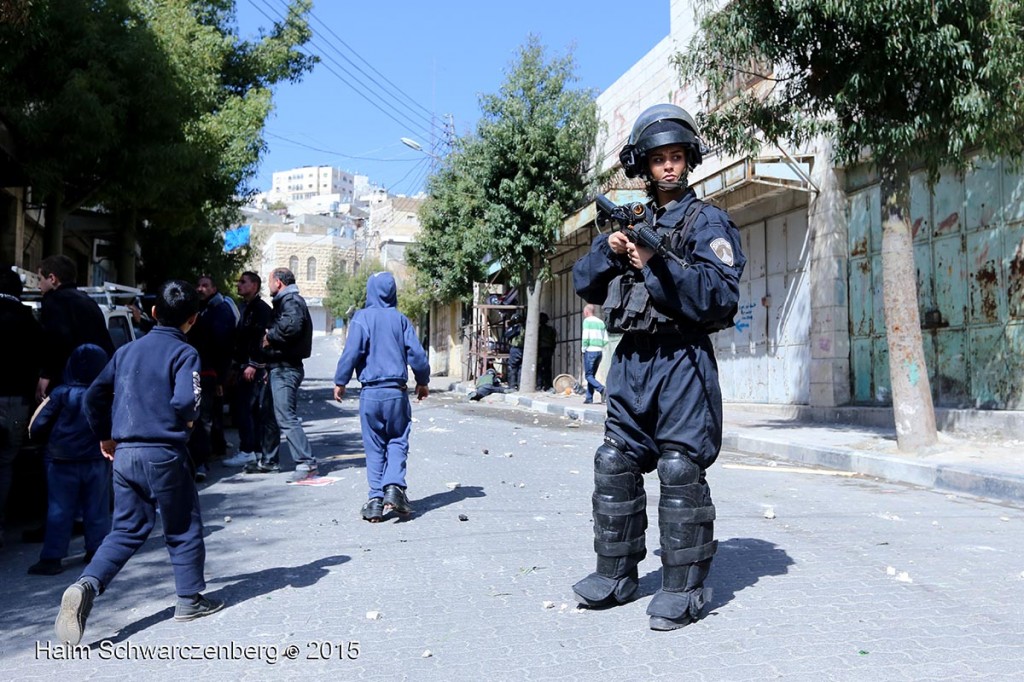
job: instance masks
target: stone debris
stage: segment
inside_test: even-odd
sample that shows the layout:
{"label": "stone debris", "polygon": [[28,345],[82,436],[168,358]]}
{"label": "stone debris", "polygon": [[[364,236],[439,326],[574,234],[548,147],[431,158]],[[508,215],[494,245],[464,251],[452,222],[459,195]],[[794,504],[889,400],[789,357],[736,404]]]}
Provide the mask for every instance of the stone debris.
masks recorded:
{"label": "stone debris", "polygon": [[505,452],[504,451],[503,456],[509,458],[513,457],[513,452],[509,451],[510,452]]}
{"label": "stone debris", "polygon": [[1006,516],[1001,516],[1000,519],[1000,521],[1006,522],[1010,521],[1010,518]]}
{"label": "stone debris", "polygon": [[459,482],[449,482],[447,483],[446,484],[446,488],[450,490],[454,490],[462,486]]}
{"label": "stone debris", "polygon": [[520,482],[518,485],[519,488],[525,488],[526,486],[527,485],[523,482]]}
{"label": "stone debris", "polygon": [[555,607],[555,602],[551,601],[544,601],[541,606],[545,609],[551,609]]}
{"label": "stone debris", "polygon": [[886,569],[886,574],[890,576],[895,576],[896,574],[896,570],[893,566],[888,566]]}
{"label": "stone debris", "polygon": [[898,515],[888,512],[884,512],[877,515],[878,517],[887,520],[895,521],[899,521],[902,519]]}
{"label": "stone debris", "polygon": [[775,519],[776,517],[773,507],[767,507],[764,512],[763,515],[765,519]]}
{"label": "stone debris", "polygon": [[433,656],[431,650],[427,649],[426,648],[421,655],[422,658],[429,658]]}
{"label": "stone debris", "polygon": [[381,612],[377,611],[368,611],[366,614],[367,619],[372,620],[381,620],[382,616]]}
{"label": "stone debris", "polygon": [[569,473],[572,474],[578,474],[581,473],[577,470],[569,470]]}
{"label": "stone debris", "polygon": [[913,581],[908,572],[904,571],[895,576],[898,582],[908,583],[912,583]]}
{"label": "stone debris", "polygon": [[469,517],[465,514],[459,514],[457,519],[461,522],[468,521]]}
{"label": "stone debris", "polygon": [[224,517],[224,521],[225,523],[229,523],[232,521],[232,517],[228,515]]}
{"label": "stone debris", "polygon": [[527,444],[527,440],[523,439],[518,441],[518,444],[523,445]]}
{"label": "stone debris", "polygon": [[485,447],[482,451],[482,453],[486,455],[489,454],[489,450],[486,448]]}

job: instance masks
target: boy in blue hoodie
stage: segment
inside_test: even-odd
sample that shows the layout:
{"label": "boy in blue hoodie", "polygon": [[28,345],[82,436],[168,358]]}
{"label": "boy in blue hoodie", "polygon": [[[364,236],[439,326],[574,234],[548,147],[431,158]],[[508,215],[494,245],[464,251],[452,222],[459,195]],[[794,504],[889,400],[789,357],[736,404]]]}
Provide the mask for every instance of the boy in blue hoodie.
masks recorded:
{"label": "boy in blue hoodie", "polygon": [[336,368],[334,398],[340,402],[345,392],[345,387],[355,370],[360,384],[360,417],[369,489],[368,500],[361,510],[362,518],[372,523],[379,522],[388,508],[403,516],[413,512],[406,495],[406,470],[411,422],[411,405],[407,395],[408,367],[412,368],[416,382],[416,396],[420,400],[427,398],[430,370],[427,357],[408,318],[397,310],[397,290],[393,275],[386,271],[373,274],[368,278],[365,308],[357,312],[351,322],[345,346]]}
{"label": "boy in blue hoodie", "polygon": [[165,542],[171,558],[178,598],[173,619],[184,622],[219,611],[224,603],[203,597],[205,552],[198,494],[189,465],[187,446],[188,436],[198,415],[201,395],[199,353],[187,343],[185,334],[197,318],[198,294],[190,283],[174,279],[161,285],[153,311],[158,324],[145,336],[120,348],[89,388],[85,400],[85,412],[105,457],[113,462],[114,498],[114,525],[77,581],[65,590],[55,625],[56,636],[64,643],[75,645],[80,642],[95,596],[102,593],[125,564],[144,543],[153,529],[158,511],[162,521]]}
{"label": "boy in blue hoodie", "polygon": [[63,571],[62,560],[68,552],[76,510],[81,510],[84,526],[86,557],[87,564],[110,529],[110,488],[111,466],[100,451],[97,439],[89,425],[84,412],[84,402],[87,389],[109,360],[107,352],[95,344],[83,344],[74,349],[65,367],[62,384],[55,388],[34,416],[29,427],[31,438],[38,440],[49,436],[46,447],[46,460],[48,503],[45,538],[39,561],[27,569],[30,575],[57,575]]}

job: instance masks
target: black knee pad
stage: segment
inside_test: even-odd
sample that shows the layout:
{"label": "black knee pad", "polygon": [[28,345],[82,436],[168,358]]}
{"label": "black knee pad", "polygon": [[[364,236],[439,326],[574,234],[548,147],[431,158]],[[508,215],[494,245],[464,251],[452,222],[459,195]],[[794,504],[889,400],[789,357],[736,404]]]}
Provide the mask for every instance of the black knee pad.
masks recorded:
{"label": "black knee pad", "polygon": [[702,479],[703,471],[696,463],[682,452],[667,450],[662,453],[658,462],[657,468],[660,480],[663,486],[681,486],[696,483]]}
{"label": "black knee pad", "polygon": [[695,463],[684,453],[676,451],[665,451],[659,460],[658,470],[661,481],[661,499],[659,505],[659,524],[662,553],[664,589],[674,591],[688,591],[700,589],[710,567],[711,560],[717,548],[717,541],[713,540],[715,511],[703,469]]}
{"label": "black knee pad", "polygon": [[646,554],[644,533],[647,527],[646,502],[642,475],[638,467],[627,454],[607,440],[595,452],[595,487],[593,497],[593,509],[595,540],[595,550],[599,558],[598,572],[617,578],[634,570],[636,565]]}

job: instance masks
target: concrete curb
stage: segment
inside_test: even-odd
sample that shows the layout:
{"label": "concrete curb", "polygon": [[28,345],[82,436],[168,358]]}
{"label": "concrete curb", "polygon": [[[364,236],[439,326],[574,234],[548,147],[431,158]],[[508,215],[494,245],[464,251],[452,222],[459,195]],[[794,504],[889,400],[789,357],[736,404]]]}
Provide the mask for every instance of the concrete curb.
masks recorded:
{"label": "concrete curb", "polygon": [[[729,432],[728,427],[723,439],[723,448],[742,453],[764,456],[841,471],[846,471],[891,481],[944,491],[993,499],[1020,502],[1024,501],[1024,476],[988,471],[982,468],[929,461],[925,458],[914,460],[844,448],[802,444]],[[607,416],[603,409],[583,408],[506,392],[500,396],[507,405],[524,407],[537,412],[563,416],[589,423],[602,423]],[[470,390],[462,384],[451,383],[448,391],[466,394]]]}
{"label": "concrete curb", "polygon": [[933,462],[924,459],[912,460],[889,455],[882,455],[841,448],[822,446],[810,446],[727,432],[723,439],[723,448],[743,453],[767,456],[842,471],[847,471],[891,481],[951,492],[1003,500],[1024,501],[1024,476],[996,473],[979,468]]}

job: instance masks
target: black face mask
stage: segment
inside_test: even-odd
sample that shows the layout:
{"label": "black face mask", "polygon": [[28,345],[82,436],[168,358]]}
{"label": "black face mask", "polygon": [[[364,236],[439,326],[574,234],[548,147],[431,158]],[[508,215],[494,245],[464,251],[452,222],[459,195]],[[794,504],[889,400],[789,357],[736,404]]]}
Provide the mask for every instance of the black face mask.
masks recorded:
{"label": "black face mask", "polygon": [[683,174],[680,178],[675,181],[658,181],[654,184],[661,192],[673,192],[684,189],[688,187],[688,174]]}

